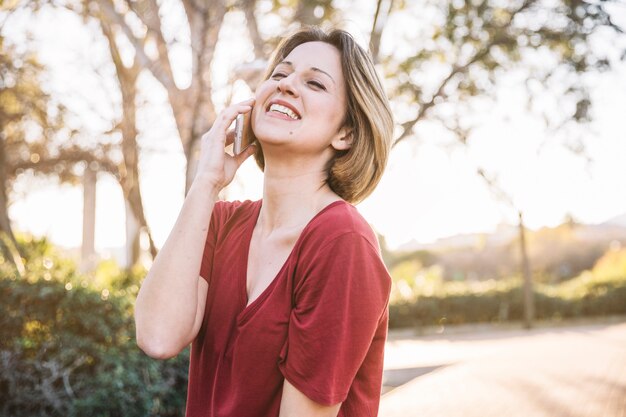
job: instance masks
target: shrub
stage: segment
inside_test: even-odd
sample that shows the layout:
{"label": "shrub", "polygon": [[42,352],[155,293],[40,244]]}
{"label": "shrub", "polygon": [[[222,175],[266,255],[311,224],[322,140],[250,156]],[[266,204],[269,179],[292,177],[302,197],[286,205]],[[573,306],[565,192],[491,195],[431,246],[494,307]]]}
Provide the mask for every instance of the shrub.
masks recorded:
{"label": "shrub", "polygon": [[7,265],[0,265],[0,397],[0,416],[175,416],[183,416],[187,379],[188,351],[169,361],[157,361],[146,356],[136,346],[132,313],[133,288],[138,282],[131,283],[134,278],[120,272],[106,280],[110,288],[95,285],[85,277],[77,274],[72,263],[59,257],[45,240],[25,240],[21,243],[27,247],[27,277],[18,280]]}
{"label": "shrub", "polygon": [[[390,308],[390,327],[417,327],[443,324],[458,324],[482,322],[498,322],[523,320],[524,313],[523,300],[523,284],[521,279],[514,277],[506,279],[471,282],[447,282],[440,278],[421,279],[427,272],[417,272],[416,278],[409,281],[395,279],[394,286],[403,288],[403,291],[396,290],[392,291],[393,299]],[[568,281],[556,285],[534,284],[535,318],[540,319],[553,319],[616,315],[626,314],[626,249],[609,251],[597,261],[593,268]]]}

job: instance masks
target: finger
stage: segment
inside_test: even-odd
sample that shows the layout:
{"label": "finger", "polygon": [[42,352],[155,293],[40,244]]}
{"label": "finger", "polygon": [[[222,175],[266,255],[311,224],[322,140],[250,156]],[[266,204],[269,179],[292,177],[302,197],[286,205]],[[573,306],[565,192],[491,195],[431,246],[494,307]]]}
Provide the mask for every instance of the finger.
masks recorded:
{"label": "finger", "polygon": [[214,126],[224,132],[225,132],[235,119],[239,113],[245,113],[250,112],[254,103],[254,98],[252,98],[247,100],[230,106],[226,108],[220,113],[215,122]]}
{"label": "finger", "polygon": [[235,129],[231,129],[227,131],[226,134],[225,146],[228,146],[234,142],[235,136]]}
{"label": "finger", "polygon": [[239,154],[234,157],[235,160],[238,166],[242,166],[241,165],[247,158],[256,153],[258,145],[256,143],[252,143],[243,151]]}

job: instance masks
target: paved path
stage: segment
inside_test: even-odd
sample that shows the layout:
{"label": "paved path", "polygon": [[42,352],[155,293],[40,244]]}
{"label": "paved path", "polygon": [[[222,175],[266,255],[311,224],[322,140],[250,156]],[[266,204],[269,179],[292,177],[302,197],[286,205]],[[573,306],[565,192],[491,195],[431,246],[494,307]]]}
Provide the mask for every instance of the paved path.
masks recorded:
{"label": "paved path", "polygon": [[388,392],[382,396],[379,417],[592,417],[626,417],[626,321],[614,324],[577,326],[562,328],[531,330],[483,331],[476,334],[411,338],[391,334],[386,348],[385,381]]}

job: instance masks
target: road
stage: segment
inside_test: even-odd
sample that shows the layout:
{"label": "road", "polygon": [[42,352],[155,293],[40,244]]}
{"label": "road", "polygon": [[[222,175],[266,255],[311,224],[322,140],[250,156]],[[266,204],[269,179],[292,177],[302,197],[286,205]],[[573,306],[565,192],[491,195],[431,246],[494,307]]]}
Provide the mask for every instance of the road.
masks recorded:
{"label": "road", "polygon": [[482,330],[468,334],[436,335],[417,338],[405,333],[390,333],[386,348],[385,371],[385,392],[381,400],[379,417],[563,417],[626,417],[626,319],[616,323],[586,325],[530,330]]}

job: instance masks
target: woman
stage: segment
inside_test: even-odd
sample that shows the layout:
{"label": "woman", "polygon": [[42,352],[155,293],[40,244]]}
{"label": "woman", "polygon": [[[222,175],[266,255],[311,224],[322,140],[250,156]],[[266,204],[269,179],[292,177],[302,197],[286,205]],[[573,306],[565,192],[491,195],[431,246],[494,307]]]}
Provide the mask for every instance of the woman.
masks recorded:
{"label": "woman", "polygon": [[[380,179],[387,159],[393,128],[388,102],[370,59],[345,31],[336,30],[328,34],[314,27],[297,32],[279,45],[254,98],[223,110],[209,132],[203,136],[199,166],[176,223],[142,285],[136,304],[137,343],[149,355],[160,359],[174,356],[192,342],[186,416],[229,417],[376,416],[381,388],[384,343],[387,332],[390,277],[380,257],[376,235],[352,205],[370,194]],[[230,183],[240,164],[253,153],[264,174],[263,199],[258,201],[231,202],[217,201],[218,192]],[[233,136],[226,131],[238,114],[251,112],[250,125],[258,144],[233,157],[223,152]]]}

